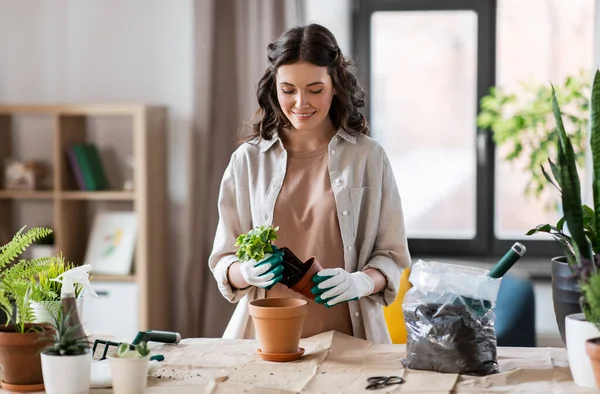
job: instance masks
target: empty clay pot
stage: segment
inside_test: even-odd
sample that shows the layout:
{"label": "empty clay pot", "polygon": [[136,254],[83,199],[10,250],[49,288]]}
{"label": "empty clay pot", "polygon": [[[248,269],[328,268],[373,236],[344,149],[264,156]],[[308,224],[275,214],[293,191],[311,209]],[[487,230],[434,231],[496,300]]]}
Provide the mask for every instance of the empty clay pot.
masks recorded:
{"label": "empty clay pot", "polygon": [[32,391],[35,387],[39,391],[43,391],[43,379],[40,354],[41,350],[49,345],[52,329],[49,325],[30,324],[26,324],[26,330],[36,327],[43,328],[43,331],[34,331],[23,333],[16,333],[13,326],[0,326],[0,365],[2,369],[2,384],[5,389],[13,391]]}
{"label": "empty clay pot", "polygon": [[597,337],[586,340],[586,351],[592,363],[596,384],[596,388],[600,388],[600,337]]}
{"label": "empty clay pot", "polygon": [[311,292],[312,287],[316,284],[312,281],[313,276],[323,269],[319,262],[317,261],[315,257],[312,257],[304,263],[310,267],[306,273],[297,284],[290,288],[297,292],[310,299],[315,299],[316,295]]}
{"label": "empty clay pot", "polygon": [[308,301],[294,298],[266,298],[249,302],[249,313],[253,320],[260,345],[262,353],[297,353],[298,347],[304,323],[308,310]]}

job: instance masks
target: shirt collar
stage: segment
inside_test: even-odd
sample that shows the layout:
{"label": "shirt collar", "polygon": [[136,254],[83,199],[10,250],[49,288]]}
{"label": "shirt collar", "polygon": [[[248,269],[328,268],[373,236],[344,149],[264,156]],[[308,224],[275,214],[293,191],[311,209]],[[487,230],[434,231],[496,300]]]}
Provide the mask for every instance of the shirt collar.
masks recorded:
{"label": "shirt collar", "polygon": [[[272,136],[270,140],[261,139],[259,144],[261,153],[264,153],[270,149],[278,140],[282,147],[281,139],[278,132],[274,131]],[[341,128],[337,131],[336,135],[353,144],[357,143],[356,142],[356,136],[351,135]]]}

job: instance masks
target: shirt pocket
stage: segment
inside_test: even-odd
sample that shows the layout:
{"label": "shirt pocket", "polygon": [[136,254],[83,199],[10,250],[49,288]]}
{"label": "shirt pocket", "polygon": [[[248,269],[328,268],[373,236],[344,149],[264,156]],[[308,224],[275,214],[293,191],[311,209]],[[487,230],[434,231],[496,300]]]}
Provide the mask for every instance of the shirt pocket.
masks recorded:
{"label": "shirt pocket", "polygon": [[376,196],[376,189],[368,186],[364,186],[360,187],[353,187],[349,189],[352,208],[353,222],[353,234],[355,237],[359,235],[365,235],[365,233],[369,231],[369,223],[365,222],[371,214],[373,200]]}

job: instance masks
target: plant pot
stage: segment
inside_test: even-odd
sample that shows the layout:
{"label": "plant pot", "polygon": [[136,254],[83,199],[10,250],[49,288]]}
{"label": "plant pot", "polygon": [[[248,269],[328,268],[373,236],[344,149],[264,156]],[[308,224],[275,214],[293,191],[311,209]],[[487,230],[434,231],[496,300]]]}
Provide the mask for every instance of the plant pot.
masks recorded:
{"label": "plant pot", "polygon": [[594,388],[596,387],[596,382],[594,377],[594,373],[591,360],[586,351],[586,341],[591,338],[600,337],[600,330],[593,324],[585,320],[583,313],[567,315],[565,324],[566,344],[570,369],[575,383],[580,386]]}
{"label": "plant pot", "polygon": [[149,363],[150,355],[142,358],[134,357],[115,357],[114,353],[108,356],[110,366],[113,391],[114,394],[141,394],[145,393],[148,379]]}
{"label": "plant pot", "polygon": [[586,351],[591,361],[595,379],[596,383],[596,388],[600,388],[600,337],[597,337],[586,340]]}
{"label": "plant pot", "polygon": [[317,297],[309,291],[314,285],[312,278],[315,274],[323,269],[315,257],[309,258],[306,262],[302,262],[292,251],[285,247],[279,248],[283,253],[283,263],[284,269],[282,274],[283,276],[281,283],[291,289],[301,294],[310,299],[314,299]]}
{"label": "plant pot", "polygon": [[[52,308],[58,308],[62,311],[61,301],[46,301],[41,303],[39,302],[31,302],[31,306],[33,310],[35,318],[34,323],[53,323],[53,318],[48,308],[49,305],[52,305]],[[77,310],[80,320],[83,325],[83,297],[81,297],[76,300],[77,306]]]}
{"label": "plant pot", "polygon": [[552,258],[552,288],[553,302],[556,320],[561,338],[566,344],[565,335],[565,320],[566,316],[582,312],[579,302],[581,296],[581,292],[576,278],[573,274],[565,256]]}
{"label": "plant pot", "polygon": [[2,369],[2,387],[7,390],[15,392],[40,391],[44,389],[40,355],[41,350],[50,344],[52,329],[49,325],[25,324],[26,330],[36,327],[44,329],[41,331],[19,333],[15,332],[13,326],[0,326],[0,366]]}
{"label": "plant pot", "polygon": [[82,394],[89,393],[90,387],[90,382],[92,355],[89,350],[86,354],[71,356],[64,356],[41,354],[41,360],[43,376],[46,394]]}
{"label": "plant pot", "polygon": [[297,284],[291,287],[291,289],[297,292],[310,299],[315,299],[316,295],[311,292],[312,287],[316,285],[312,280],[315,274],[319,272],[323,269],[319,262],[313,256],[304,264],[308,269],[300,280]]}
{"label": "plant pot", "polygon": [[308,310],[308,301],[295,298],[266,298],[249,302],[249,313],[253,320],[260,345],[262,353],[268,354],[275,353],[279,354],[284,353],[297,353],[298,347],[304,323]]}

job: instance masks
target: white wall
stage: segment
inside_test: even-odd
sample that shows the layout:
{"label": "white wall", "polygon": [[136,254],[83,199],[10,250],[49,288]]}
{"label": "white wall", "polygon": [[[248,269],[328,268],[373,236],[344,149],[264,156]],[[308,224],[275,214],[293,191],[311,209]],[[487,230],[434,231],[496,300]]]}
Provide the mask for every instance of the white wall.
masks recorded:
{"label": "white wall", "polygon": [[335,36],[339,46],[346,57],[351,57],[352,53],[351,24],[352,26],[352,11],[351,0],[304,0],[303,7],[303,15],[304,23],[318,23],[328,28]]}
{"label": "white wall", "polygon": [[140,102],[166,105],[169,110],[169,154],[168,159],[170,228],[163,232],[171,239],[171,250],[177,252],[181,247],[184,218],[183,206],[187,197],[187,172],[185,143],[191,126],[193,77],[193,0],[164,1],[157,0],[0,0],[0,103],[37,103],[44,104],[85,102],[89,103]]}

